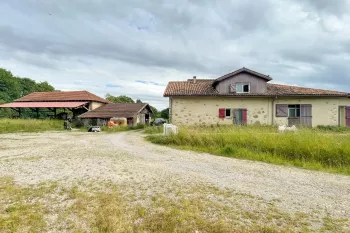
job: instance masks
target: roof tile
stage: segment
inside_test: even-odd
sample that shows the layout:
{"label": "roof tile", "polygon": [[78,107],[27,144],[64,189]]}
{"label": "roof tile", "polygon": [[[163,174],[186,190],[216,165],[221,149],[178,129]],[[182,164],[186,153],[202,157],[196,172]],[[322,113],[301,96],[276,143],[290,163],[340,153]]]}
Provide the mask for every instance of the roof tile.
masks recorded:
{"label": "roof tile", "polygon": [[165,90],[164,95],[165,97],[172,96],[349,96],[349,93],[336,91],[318,89],[301,87],[267,83],[267,92],[263,94],[243,93],[234,93],[220,94],[213,86],[215,80],[211,79],[206,80],[202,79],[198,80],[194,83],[190,78],[188,81],[177,81],[169,82]]}
{"label": "roof tile", "polygon": [[111,104],[107,104],[100,107],[94,110],[85,113],[79,116],[81,118],[103,118],[122,117],[133,117],[140,111],[144,108],[148,106],[148,104],[146,103],[113,103]]}
{"label": "roof tile", "polygon": [[110,103],[110,101],[106,100],[91,93],[87,91],[65,91],[63,92],[34,92],[27,95],[19,99],[15,100],[15,102],[29,102],[48,101],[92,101],[104,103]]}

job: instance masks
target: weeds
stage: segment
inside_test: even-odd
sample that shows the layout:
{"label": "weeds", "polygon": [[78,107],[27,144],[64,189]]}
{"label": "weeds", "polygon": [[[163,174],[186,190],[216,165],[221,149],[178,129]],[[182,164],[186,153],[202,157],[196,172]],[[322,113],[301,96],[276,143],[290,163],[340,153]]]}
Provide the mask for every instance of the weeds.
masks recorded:
{"label": "weeds", "polygon": [[187,149],[210,153],[223,156],[254,160],[262,161],[277,164],[284,164],[316,170],[321,170],[346,174],[350,174],[350,146],[349,142],[350,138],[350,134],[341,134],[334,131],[325,131],[325,129],[319,129],[301,128],[296,132],[291,132],[279,133],[276,128],[265,126],[247,126],[243,127],[235,126],[219,127],[188,127],[180,128],[179,134],[168,136],[152,135],[147,137],[150,141],[154,143],[173,146],[184,149]]}
{"label": "weeds", "polygon": [[159,134],[163,133],[163,126],[147,126],[146,128],[145,126],[144,133],[149,134]]}
{"label": "weeds", "polygon": [[[111,184],[102,184],[98,187],[93,187],[87,183],[83,187],[75,185],[71,187],[62,187],[56,182],[50,182],[32,186],[23,187],[16,185],[11,178],[0,178],[0,232],[44,232],[48,231],[59,232],[103,232],[107,233],[124,232],[204,232],[311,232],[313,224],[325,231],[343,231],[348,228],[348,221],[344,219],[334,219],[328,215],[324,217],[303,213],[288,214],[277,209],[273,203],[267,203],[262,199],[253,196],[209,186],[188,186],[182,185],[176,188],[182,190],[174,195],[154,193],[150,196],[145,193],[138,198],[121,192],[127,189]],[[141,196],[146,198],[141,200]]]}
{"label": "weeds", "polygon": [[63,130],[63,121],[59,120],[47,120],[27,119],[0,119],[0,134],[8,133],[21,132],[35,132],[52,131]]}
{"label": "weeds", "polygon": [[140,130],[145,128],[147,126],[143,124],[138,124],[134,126],[115,126],[111,128],[109,128],[106,126],[102,127],[102,131],[109,133],[121,132],[125,131],[136,130]]}

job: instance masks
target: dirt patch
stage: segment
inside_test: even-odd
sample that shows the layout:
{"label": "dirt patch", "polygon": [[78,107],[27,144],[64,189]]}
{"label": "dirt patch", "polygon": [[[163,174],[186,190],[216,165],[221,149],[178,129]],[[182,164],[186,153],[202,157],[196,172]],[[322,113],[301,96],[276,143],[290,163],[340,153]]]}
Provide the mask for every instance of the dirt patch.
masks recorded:
{"label": "dirt patch", "polygon": [[[159,195],[174,199],[178,195],[189,195],[189,190],[197,191],[218,189],[218,193],[225,191],[225,195],[219,195],[213,191],[207,192],[210,199],[224,203],[233,196],[243,209],[255,211],[273,204],[277,210],[293,215],[301,213],[316,221],[315,219],[350,219],[350,177],[273,165],[257,162],[247,161],[215,156],[207,154],[178,150],[151,144],[145,141],[141,133],[129,132],[114,134],[70,132],[62,133],[16,134],[0,135],[0,148],[7,148],[0,151],[0,176],[6,176],[13,177],[17,184],[24,186],[32,184],[37,185],[43,182],[58,182],[60,186],[69,186],[78,184],[80,188],[90,190],[85,184],[108,183],[122,187],[124,195],[133,195],[136,201],[142,204],[145,196],[150,197]],[[324,222],[320,221],[314,227],[319,229]],[[349,229],[348,223],[344,222],[344,229]]]}

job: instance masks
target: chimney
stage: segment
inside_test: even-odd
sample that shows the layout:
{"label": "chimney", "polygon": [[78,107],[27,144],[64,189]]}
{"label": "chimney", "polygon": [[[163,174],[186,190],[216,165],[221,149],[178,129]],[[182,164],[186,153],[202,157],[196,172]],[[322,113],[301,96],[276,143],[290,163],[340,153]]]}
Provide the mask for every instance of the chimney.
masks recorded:
{"label": "chimney", "polygon": [[193,76],[193,83],[196,83],[196,76]]}

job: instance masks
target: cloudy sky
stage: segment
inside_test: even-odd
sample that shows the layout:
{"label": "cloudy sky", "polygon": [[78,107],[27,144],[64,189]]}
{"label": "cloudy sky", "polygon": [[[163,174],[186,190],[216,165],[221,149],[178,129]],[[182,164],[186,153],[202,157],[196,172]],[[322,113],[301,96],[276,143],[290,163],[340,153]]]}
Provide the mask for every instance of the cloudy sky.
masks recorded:
{"label": "cloudy sky", "polygon": [[242,67],[246,67],[271,76],[278,83],[350,91],[350,0],[216,0],[127,0],[123,1],[115,0],[0,0],[0,66],[11,71],[16,75],[27,77],[40,81],[47,81],[59,90],[88,90],[103,97],[107,93],[115,95],[126,95],[146,101],[160,109],[167,107],[167,99],[161,96],[169,80],[184,80],[195,75],[199,78],[214,78]]}

